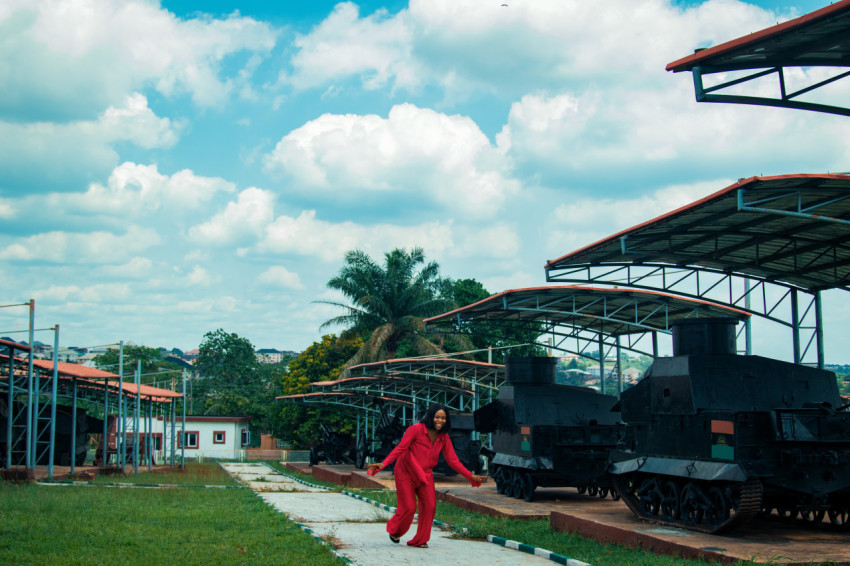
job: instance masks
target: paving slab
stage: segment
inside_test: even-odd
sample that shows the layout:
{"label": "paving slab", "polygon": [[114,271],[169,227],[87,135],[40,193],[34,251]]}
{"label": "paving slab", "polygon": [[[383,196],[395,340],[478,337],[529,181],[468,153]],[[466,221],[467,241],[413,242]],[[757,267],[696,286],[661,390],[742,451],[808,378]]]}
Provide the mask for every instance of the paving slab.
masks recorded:
{"label": "paving slab", "polygon": [[301,523],[365,522],[385,522],[391,517],[391,513],[370,504],[340,493],[325,491],[311,493],[259,493],[260,497],[279,510]]}
{"label": "paving slab", "polygon": [[389,564],[438,564],[442,566],[501,565],[551,565],[555,563],[543,558],[486,542],[455,539],[449,537],[448,533],[435,529],[426,549],[410,547],[404,543],[413,536],[416,524],[398,545],[390,541],[386,532],[384,523],[309,523],[308,525],[317,535],[334,540],[337,550],[359,566],[385,566]]}

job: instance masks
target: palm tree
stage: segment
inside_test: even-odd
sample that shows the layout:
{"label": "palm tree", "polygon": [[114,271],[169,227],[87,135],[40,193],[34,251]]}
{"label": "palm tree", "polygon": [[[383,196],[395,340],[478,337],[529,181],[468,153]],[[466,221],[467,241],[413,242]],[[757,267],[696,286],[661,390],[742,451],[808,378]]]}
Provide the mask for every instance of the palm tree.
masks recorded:
{"label": "palm tree", "polygon": [[383,267],[378,265],[364,251],[354,250],[345,253],[344,264],[337,275],[327,282],[327,287],[341,292],[352,304],[320,300],[319,302],[343,308],[346,312],[323,323],[321,327],[342,326],[347,327],[340,335],[341,340],[356,334],[365,338],[364,346],[346,363],[346,368],[362,363],[394,358],[399,346],[403,341],[419,355],[437,355],[445,353],[439,346],[424,337],[424,318],[444,312],[452,307],[452,301],[438,297],[438,288],[440,284],[439,267],[436,262],[426,263],[423,248],[415,247],[410,252],[398,248],[386,253]]}

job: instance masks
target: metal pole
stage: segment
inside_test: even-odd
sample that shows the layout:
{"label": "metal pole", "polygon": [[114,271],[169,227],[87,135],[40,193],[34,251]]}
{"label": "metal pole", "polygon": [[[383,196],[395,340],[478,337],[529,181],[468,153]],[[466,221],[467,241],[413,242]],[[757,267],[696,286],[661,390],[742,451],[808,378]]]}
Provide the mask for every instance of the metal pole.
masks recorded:
{"label": "metal pole", "polygon": [[[171,465],[173,467],[175,463],[176,451],[176,398],[172,398],[171,415],[171,433],[170,437],[171,441],[170,445]],[[185,367],[182,372],[184,382],[185,380]]]}
{"label": "metal pole", "polygon": [[[745,355],[752,355],[752,317],[748,317],[745,321]],[[745,309],[750,312],[751,305],[750,286],[750,280],[745,278]]]}
{"label": "metal pole", "polygon": [[6,468],[12,468],[12,432],[13,414],[15,413],[14,404],[15,377],[14,372],[14,347],[8,346],[9,355],[8,378],[9,387],[7,392],[6,443],[6,451],[5,456]]}
{"label": "metal pole", "polygon": [[[102,446],[102,468],[107,468],[108,452],[108,386],[109,382],[105,379],[104,384],[104,406]],[[117,438],[116,436],[116,447],[117,445]]]}
{"label": "metal pole", "polygon": [[29,327],[29,340],[30,352],[28,364],[27,389],[28,393],[27,398],[26,425],[25,468],[29,470],[34,470],[35,464],[34,450],[32,445],[33,441],[34,422],[33,407],[33,386],[34,330],[34,299],[31,299],[30,304]]}
{"label": "metal pole", "polygon": [[605,381],[604,366],[605,368],[604,359],[604,352],[603,335],[600,330],[598,344],[599,342],[599,357],[600,379],[600,393],[605,394],[606,385]]}
{"label": "metal pole", "polygon": [[152,399],[148,401],[148,416],[146,430],[146,449],[148,465],[148,470],[151,471],[153,463],[153,444],[152,433],[153,411],[153,402]]}
{"label": "metal pole", "polygon": [[140,402],[141,402],[140,387],[141,361],[137,359],[137,368],[134,377],[135,387],[136,385],[134,408],[134,429],[133,436],[134,440],[133,453],[133,458],[134,474],[138,475],[139,457],[139,431],[140,409]]}
{"label": "metal pole", "polygon": [[55,450],[56,414],[56,405],[58,385],[58,360],[59,338],[59,325],[57,324],[54,329],[53,371],[52,376],[52,380],[51,399],[49,440],[48,459],[48,479],[53,479],[53,470]]}
{"label": "metal pole", "polygon": [[799,312],[797,289],[791,289],[791,296],[792,320],[792,335],[793,349],[794,363],[798,365],[801,361],[800,344],[799,327],[800,329]]}
{"label": "metal pole", "polygon": [[181,469],[185,469],[185,433],[186,411],[186,405],[185,398],[186,390],[186,371],[183,372],[182,389],[183,398],[182,415],[182,421],[180,433],[181,459]]}
{"label": "metal pole", "polygon": [[621,354],[622,356],[621,347],[621,342],[620,335],[616,337],[617,373],[617,388],[618,396],[623,390],[623,376]]}
{"label": "metal pole", "polygon": [[71,458],[70,475],[75,476],[76,456],[76,447],[77,425],[77,396],[78,392],[77,387],[77,377],[72,377],[72,417],[71,440]]}
{"label": "metal pole", "polygon": [[[116,439],[120,438],[126,440],[126,411],[124,405],[123,387],[124,351],[124,345],[123,340],[119,342],[119,364],[118,411],[116,427],[117,429]],[[123,471],[126,465],[126,450],[120,450],[120,455],[116,452],[116,458]]]}
{"label": "metal pole", "polygon": [[816,327],[816,336],[818,368],[823,369],[825,365],[825,358],[823,338],[823,324],[822,301],[821,291],[817,291],[815,294],[815,305]]}

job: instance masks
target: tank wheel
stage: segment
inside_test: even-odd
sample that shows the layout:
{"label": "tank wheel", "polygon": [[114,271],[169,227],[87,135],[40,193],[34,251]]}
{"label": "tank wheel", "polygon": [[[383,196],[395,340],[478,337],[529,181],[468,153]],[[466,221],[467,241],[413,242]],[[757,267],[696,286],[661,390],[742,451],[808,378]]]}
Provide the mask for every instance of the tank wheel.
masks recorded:
{"label": "tank wheel", "polygon": [[523,473],[518,473],[518,475],[521,479],[522,485],[522,498],[527,502],[532,502],[534,498],[534,492],[536,487],[533,479],[530,473],[525,472]]}
{"label": "tank wheel", "polygon": [[660,508],[660,514],[663,520],[668,521],[678,521],[680,517],[680,490],[678,484],[673,481],[668,481],[663,484],[661,491],[662,493]]}
{"label": "tank wheel", "polygon": [[609,489],[604,487],[600,487],[598,490],[598,497],[604,499],[608,494],[609,493]]}
{"label": "tank wheel", "polygon": [[587,494],[592,497],[596,497],[598,493],[598,489],[596,485],[591,485],[587,487]]}
{"label": "tank wheel", "polygon": [[641,511],[644,514],[648,516],[657,516],[660,510],[662,499],[662,495],[657,482],[654,478],[649,478],[642,483],[638,489],[637,494]]}
{"label": "tank wheel", "polygon": [[818,510],[808,509],[810,510],[800,511],[800,519],[807,524],[812,525],[820,525],[823,521],[826,515],[826,510]]}
{"label": "tank wheel", "polygon": [[310,448],[310,452],[309,461],[311,467],[318,464],[320,459],[318,447],[314,446]]}
{"label": "tank wheel", "polygon": [[511,496],[516,499],[522,499],[524,486],[523,473],[517,470],[514,470],[511,483]]}
{"label": "tank wheel", "polygon": [[688,483],[682,491],[680,502],[680,515],[684,523],[691,526],[698,525],[702,522],[708,505],[704,493],[694,483]]}
{"label": "tank wheel", "polygon": [[827,513],[830,524],[835,528],[842,530],[850,530],[850,509],[846,508],[840,508],[838,509],[830,509]]}
{"label": "tank wheel", "polygon": [[729,502],[721,489],[713,486],[708,493],[708,497],[710,502],[710,506],[704,520],[709,528],[717,528],[727,520],[730,516]]}
{"label": "tank wheel", "polygon": [[586,493],[587,490],[587,486],[580,486],[576,488],[578,493],[578,494],[582,494]]}
{"label": "tank wheel", "polygon": [[797,518],[798,512],[796,509],[777,508],[776,511],[779,518],[784,521],[793,521]]}
{"label": "tank wheel", "polygon": [[619,493],[616,489],[617,488],[612,488],[610,492],[611,499],[614,501],[618,501],[622,498],[621,497]]}
{"label": "tank wheel", "polygon": [[506,481],[505,474],[505,470],[500,466],[494,469],[491,474],[496,484],[497,493],[501,495],[505,495],[507,486]]}

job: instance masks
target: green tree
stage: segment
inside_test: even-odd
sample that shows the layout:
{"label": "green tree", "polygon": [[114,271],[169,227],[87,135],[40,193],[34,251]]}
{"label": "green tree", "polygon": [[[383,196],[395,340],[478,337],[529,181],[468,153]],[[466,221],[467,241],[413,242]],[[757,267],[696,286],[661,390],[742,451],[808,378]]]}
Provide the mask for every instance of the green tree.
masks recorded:
{"label": "green tree", "polygon": [[[338,379],[347,362],[363,345],[362,339],[358,336],[337,339],[335,335],[324,335],[320,342],[315,342],[297,357],[289,363],[289,371],[281,376],[281,395],[293,395],[311,392],[310,383]],[[352,419],[343,415],[336,407],[318,405],[311,407],[278,401],[275,422],[275,431],[277,438],[290,443],[295,448],[306,448],[321,438],[320,424],[324,424],[333,430],[342,433],[353,433],[355,424]]]}
{"label": "green tree", "polygon": [[250,341],[235,334],[219,329],[205,334],[195,364],[200,376],[193,384],[194,412],[209,415],[250,416],[264,420],[266,410],[264,405],[270,401],[268,392],[272,389],[273,379],[257,360],[254,353],[254,348]]}
{"label": "green tree", "polygon": [[356,335],[364,338],[364,345],[347,361],[347,367],[366,362],[395,358],[400,345],[406,341],[406,349],[419,355],[442,354],[444,350],[424,336],[424,318],[449,310],[452,305],[450,300],[437,296],[440,286],[439,267],[436,262],[425,263],[424,251],[418,247],[408,251],[397,248],[385,254],[383,267],[376,263],[363,251],[353,250],[346,253],[343,268],[326,284],[329,288],[340,291],[351,303],[320,301],[343,309],[344,313],[325,322],[321,327],[340,326],[346,327],[339,337],[346,339]]}

